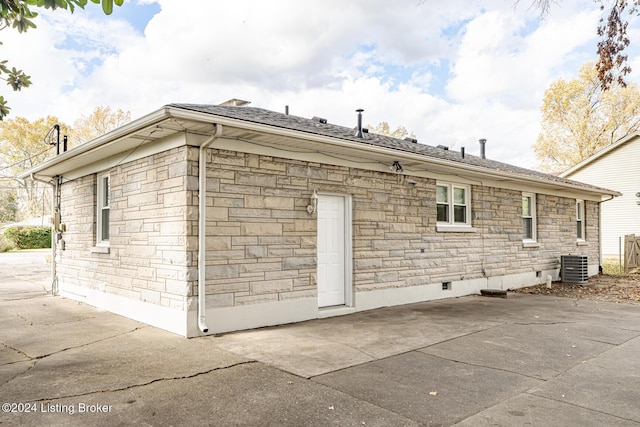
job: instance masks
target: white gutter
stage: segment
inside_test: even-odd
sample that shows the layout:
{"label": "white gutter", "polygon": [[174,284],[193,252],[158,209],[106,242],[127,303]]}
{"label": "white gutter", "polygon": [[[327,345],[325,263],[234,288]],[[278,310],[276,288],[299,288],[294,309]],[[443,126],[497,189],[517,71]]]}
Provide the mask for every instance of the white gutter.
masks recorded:
{"label": "white gutter", "polygon": [[516,174],[510,171],[499,171],[480,166],[457,162],[451,160],[432,157],[421,154],[369,144],[358,141],[354,141],[297,130],[284,128],[206,113],[173,107],[167,107],[167,112],[171,117],[202,122],[214,120],[222,125],[287,137],[302,139],[360,151],[374,153],[398,160],[409,160],[451,168],[460,171],[465,171],[508,181],[514,180],[550,187],[560,187],[570,190],[610,196],[619,196],[620,193],[592,186],[586,188],[578,183],[556,181],[538,177]]}
{"label": "white gutter", "polygon": [[[48,160],[28,171],[18,175],[18,177],[23,179],[29,176],[29,173],[36,174],[68,160],[91,151],[104,145],[115,143],[120,139],[155,125],[170,117],[168,109],[163,107],[134,121],[128,123],[118,128],[59,155]],[[54,173],[54,175],[62,175],[59,173]]]}
{"label": "white gutter", "polygon": [[57,206],[57,193],[58,179],[54,182],[43,180],[35,177],[35,174],[31,173],[29,178],[35,181],[52,186],[52,205],[53,211],[52,220],[51,247],[52,251],[51,270],[51,292],[54,297],[58,292],[57,279],[56,251],[57,249],[57,232],[59,229],[59,206]]}
{"label": "white gutter", "polygon": [[198,172],[199,176],[199,206],[198,210],[199,214],[198,233],[199,240],[198,247],[198,327],[202,333],[208,333],[208,327],[206,324],[206,309],[205,305],[206,297],[206,217],[207,171],[207,162],[206,149],[218,139],[222,134],[222,125],[216,124],[215,134],[200,145],[199,152],[199,168]]}
{"label": "white gutter", "polygon": [[[375,145],[364,144],[360,141],[354,141],[297,130],[290,129],[202,112],[171,106],[165,106],[158,110],[67,152],[17,177],[24,178],[31,172],[37,173],[50,168],[64,161],[108,144],[115,143],[118,139],[147,128],[167,119],[177,119],[188,120],[203,123],[211,123],[213,119],[220,125],[261,132],[269,134],[306,140],[358,151],[373,153],[398,160],[409,160],[427,164],[437,165],[458,171],[464,171],[501,180],[525,182],[540,186],[553,187],[562,187],[566,189],[594,194],[619,197],[620,193],[592,186],[586,188],[581,185],[568,182],[556,181],[538,177],[516,174],[509,171],[500,171],[478,166],[428,156]],[[60,174],[58,170],[55,174]]]}

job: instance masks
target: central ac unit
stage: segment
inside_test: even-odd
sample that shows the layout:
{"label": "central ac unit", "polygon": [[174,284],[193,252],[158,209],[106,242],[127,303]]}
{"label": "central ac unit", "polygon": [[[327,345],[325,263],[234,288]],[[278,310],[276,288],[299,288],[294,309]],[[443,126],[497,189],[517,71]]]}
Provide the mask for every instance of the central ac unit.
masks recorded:
{"label": "central ac unit", "polygon": [[561,270],[560,274],[562,282],[573,284],[583,284],[588,282],[588,256],[578,256],[568,255],[566,256],[561,256]]}

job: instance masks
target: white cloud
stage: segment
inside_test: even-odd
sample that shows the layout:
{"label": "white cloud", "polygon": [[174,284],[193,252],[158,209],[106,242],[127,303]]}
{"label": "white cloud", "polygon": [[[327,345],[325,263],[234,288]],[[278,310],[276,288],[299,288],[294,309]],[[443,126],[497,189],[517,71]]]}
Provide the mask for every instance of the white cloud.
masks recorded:
{"label": "white cloud", "polygon": [[[445,2],[402,0],[391,3],[381,0],[301,0],[215,0],[137,0],[122,7],[156,3],[161,7],[142,31],[119,18],[79,12],[71,16],[62,12],[44,13],[37,29],[21,35],[3,31],[1,53],[33,75],[34,85],[18,94],[5,93],[15,114],[34,118],[54,113],[69,123],[100,104],[131,111],[136,118],[171,102],[216,103],[235,97],[253,101],[252,105],[282,111],[287,104],[294,115],[327,117],[331,122],[348,126],[355,125],[355,108],[365,108],[365,123],[376,124],[383,121],[412,130],[423,144],[443,144],[477,153],[477,138],[489,139],[488,152],[492,158],[531,167],[536,164],[531,148],[537,136],[543,90],[555,79],[575,75],[581,63],[594,57],[598,10],[591,0],[563,0],[542,23],[533,10],[501,0],[457,0]],[[638,65],[640,56],[636,51],[630,61]]]}

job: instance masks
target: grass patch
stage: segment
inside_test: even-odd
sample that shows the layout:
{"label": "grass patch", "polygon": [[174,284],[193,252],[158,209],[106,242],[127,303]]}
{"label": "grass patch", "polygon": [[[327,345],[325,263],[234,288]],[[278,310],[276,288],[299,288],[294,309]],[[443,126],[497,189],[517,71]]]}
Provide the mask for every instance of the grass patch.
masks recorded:
{"label": "grass patch", "polygon": [[622,272],[620,271],[619,260],[617,257],[613,258],[604,258],[602,262],[603,272],[605,274],[611,275],[615,275],[624,274],[624,263],[622,266]]}

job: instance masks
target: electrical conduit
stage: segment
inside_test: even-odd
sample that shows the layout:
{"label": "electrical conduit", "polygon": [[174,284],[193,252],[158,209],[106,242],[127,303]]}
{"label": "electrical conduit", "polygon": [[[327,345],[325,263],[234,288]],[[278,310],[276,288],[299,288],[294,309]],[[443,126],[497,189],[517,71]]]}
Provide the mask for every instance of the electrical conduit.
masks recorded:
{"label": "electrical conduit", "polygon": [[57,196],[59,187],[61,183],[61,178],[59,177],[54,181],[46,181],[36,177],[34,173],[30,173],[30,178],[34,181],[49,185],[53,188],[52,206],[53,210],[52,219],[51,248],[52,252],[51,267],[51,293],[54,297],[58,294],[57,271],[56,257],[58,232],[60,228],[59,205],[59,201]]}
{"label": "electrical conduit", "polygon": [[198,327],[202,333],[208,333],[208,327],[206,324],[206,307],[205,303],[206,297],[206,205],[207,183],[207,161],[206,150],[212,144],[222,135],[222,126],[219,124],[215,124],[215,133],[200,146],[199,151],[199,205],[198,210],[199,214],[198,235]]}

